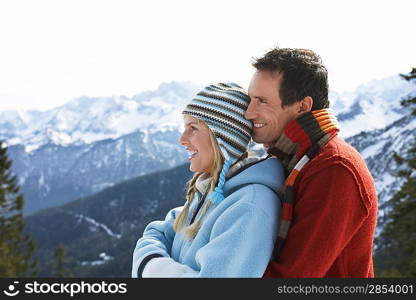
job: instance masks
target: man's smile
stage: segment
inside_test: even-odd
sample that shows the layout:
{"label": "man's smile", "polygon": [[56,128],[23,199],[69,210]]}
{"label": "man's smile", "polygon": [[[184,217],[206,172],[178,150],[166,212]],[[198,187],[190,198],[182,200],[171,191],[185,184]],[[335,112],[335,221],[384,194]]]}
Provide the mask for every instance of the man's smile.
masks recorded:
{"label": "man's smile", "polygon": [[255,129],[258,129],[263,127],[267,124],[265,123],[259,123],[253,122],[253,125]]}

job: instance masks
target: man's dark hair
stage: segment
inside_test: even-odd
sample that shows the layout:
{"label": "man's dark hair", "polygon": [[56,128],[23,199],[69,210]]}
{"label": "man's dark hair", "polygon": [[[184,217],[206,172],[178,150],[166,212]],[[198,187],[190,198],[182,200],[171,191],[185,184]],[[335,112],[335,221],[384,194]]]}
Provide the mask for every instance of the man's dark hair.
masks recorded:
{"label": "man's dark hair", "polygon": [[259,71],[281,72],[283,76],[279,93],[282,100],[282,106],[289,105],[301,100],[307,96],[313,97],[313,105],[312,110],[320,109],[329,107],[327,70],[322,64],[321,57],[311,50],[305,49],[279,48],[274,48],[265,54],[263,57],[254,59],[253,66]]}

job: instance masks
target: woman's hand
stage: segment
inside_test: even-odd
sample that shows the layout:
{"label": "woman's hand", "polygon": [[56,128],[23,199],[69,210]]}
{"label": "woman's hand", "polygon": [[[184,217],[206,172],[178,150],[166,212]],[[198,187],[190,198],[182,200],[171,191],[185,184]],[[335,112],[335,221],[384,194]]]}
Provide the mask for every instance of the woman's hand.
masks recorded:
{"label": "woman's hand", "polygon": [[192,274],[196,274],[198,273],[186,265],[178,263],[169,257],[158,257],[150,260],[145,266],[142,274],[142,278],[167,278],[188,277],[192,277]]}

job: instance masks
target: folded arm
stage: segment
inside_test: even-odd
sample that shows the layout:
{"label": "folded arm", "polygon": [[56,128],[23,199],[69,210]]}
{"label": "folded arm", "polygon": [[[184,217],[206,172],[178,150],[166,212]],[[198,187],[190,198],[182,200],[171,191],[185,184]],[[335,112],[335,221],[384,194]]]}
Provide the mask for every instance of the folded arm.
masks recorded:
{"label": "folded arm", "polygon": [[171,249],[175,233],[173,229],[173,222],[182,209],[182,206],[169,211],[164,221],[156,221],[149,223],[145,229],[142,237],[138,240],[133,254],[132,277],[141,277],[144,266],[152,259],[158,257],[170,257]]}

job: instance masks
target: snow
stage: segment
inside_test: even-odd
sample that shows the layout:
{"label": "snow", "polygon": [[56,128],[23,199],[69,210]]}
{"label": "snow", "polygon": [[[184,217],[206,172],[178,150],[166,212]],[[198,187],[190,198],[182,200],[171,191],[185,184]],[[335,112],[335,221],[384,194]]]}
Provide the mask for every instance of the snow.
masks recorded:
{"label": "snow", "polygon": [[375,155],[379,153],[380,149],[382,149],[384,145],[384,143],[380,142],[375,144],[374,144],[368,147],[361,151],[361,153],[360,153],[364,159],[368,159],[370,157]]}
{"label": "snow", "polygon": [[38,185],[41,186],[45,183],[43,172],[41,172],[40,175],[38,182]]}
{"label": "snow", "polygon": [[[102,182],[104,183],[96,184],[95,184],[91,186],[91,190],[94,192],[98,192],[104,190],[104,189],[112,186],[115,184],[112,182]],[[98,165],[101,166],[101,163]]]}
{"label": "snow", "polygon": [[381,180],[377,182],[377,184],[379,187],[379,189],[389,186],[394,183],[397,179],[397,177],[387,172],[382,178]]}
{"label": "snow", "polygon": [[102,265],[106,263],[110,260],[114,259],[115,258],[109,255],[104,252],[103,252],[99,254],[99,260],[89,261],[82,261],[81,264],[82,266],[89,265],[94,266],[98,265]]}
{"label": "snow", "polygon": [[26,146],[25,147],[25,152],[29,153],[37,149],[42,145],[38,144],[31,144]]}
{"label": "snow", "polygon": [[363,131],[367,131],[384,128],[395,121],[396,121],[403,116],[393,111],[389,111],[376,107],[369,106],[365,103],[363,106],[364,112],[352,119],[340,123],[340,127],[341,129],[340,133],[344,138],[352,136],[357,134]]}
{"label": "snow", "polygon": [[142,130],[140,130],[144,135],[142,139],[143,143],[146,144],[149,142],[149,131],[147,130],[140,129]]}
{"label": "snow", "polygon": [[16,137],[13,138],[8,140],[8,144],[10,145],[21,144],[22,142],[22,140],[20,138]]}
{"label": "snow", "polygon": [[113,200],[108,204],[112,207],[117,207],[119,204],[119,200],[117,199],[115,199]]}
{"label": "snow", "polygon": [[[196,86],[188,82],[163,83],[154,91],[147,91],[129,98],[125,96],[99,97],[79,97],[60,107],[43,112],[37,111],[6,111],[0,112],[0,128],[4,128],[0,133],[0,138],[6,139],[9,145],[24,144],[26,152],[33,152],[44,144],[51,143],[64,146],[83,143],[87,144],[106,139],[116,139],[124,135],[141,130],[146,134],[143,142],[147,143],[149,135],[157,131],[175,130],[181,132],[183,125],[181,112],[183,108],[195,94],[197,90]],[[330,91],[331,106],[335,109],[337,114],[350,114],[349,118],[340,122],[341,129],[340,134],[344,138],[352,136],[364,130],[371,130],[385,127],[402,117],[400,101],[404,96],[415,92],[415,85],[404,80],[397,76],[381,79],[361,85],[355,92],[341,93]],[[362,108],[355,113],[353,108]]]}
{"label": "snow", "polygon": [[99,229],[101,229],[105,231],[109,236],[114,237],[118,239],[121,238],[121,234],[117,234],[111,231],[105,224],[97,222],[97,221],[89,217],[85,216],[81,214],[75,214],[75,217],[77,217],[79,221],[85,220],[87,222],[91,225],[90,228],[91,231],[96,231]]}
{"label": "snow", "polygon": [[23,174],[22,176],[22,174],[18,176],[18,182],[19,186],[22,186],[25,182],[27,178],[28,175],[27,174]]}
{"label": "snow", "polygon": [[350,92],[345,92],[341,94],[336,92],[337,91],[330,91],[329,93],[330,107],[334,109],[336,112],[340,113],[345,111],[349,108],[350,108],[354,101],[356,95],[354,93]]}
{"label": "snow", "polygon": [[[352,114],[349,118],[340,122],[341,131],[340,135],[345,138],[355,135],[363,131],[367,131],[384,128],[401,118],[403,115],[402,111],[404,110],[400,103],[401,100],[416,90],[414,83],[408,82],[402,79],[398,76],[394,76],[380,80],[375,80],[359,86],[353,94],[349,93],[343,94],[334,94],[336,98],[334,107],[341,107],[341,110],[336,111],[338,115],[343,114]],[[360,109],[359,113],[353,112],[358,106]],[[339,105],[339,102],[345,103],[345,105]]]}
{"label": "snow", "polygon": [[7,140],[10,145],[23,144],[27,152],[31,152],[48,143],[53,143],[64,146],[77,143],[84,143],[88,144],[105,139],[115,139],[121,136],[140,130],[152,129],[152,131],[172,129],[178,129],[182,121],[181,114],[182,107],[194,94],[196,89],[191,83],[185,83],[174,82],[160,85],[159,90],[152,92],[146,92],[130,98],[124,96],[102,97],[91,98],[87,97],[79,97],[60,107],[43,112],[37,111],[6,111],[0,112],[0,128],[5,128],[5,132],[0,131],[0,138]]}
{"label": "snow", "polygon": [[416,128],[416,118],[414,119],[402,129],[402,131],[413,130]]}

